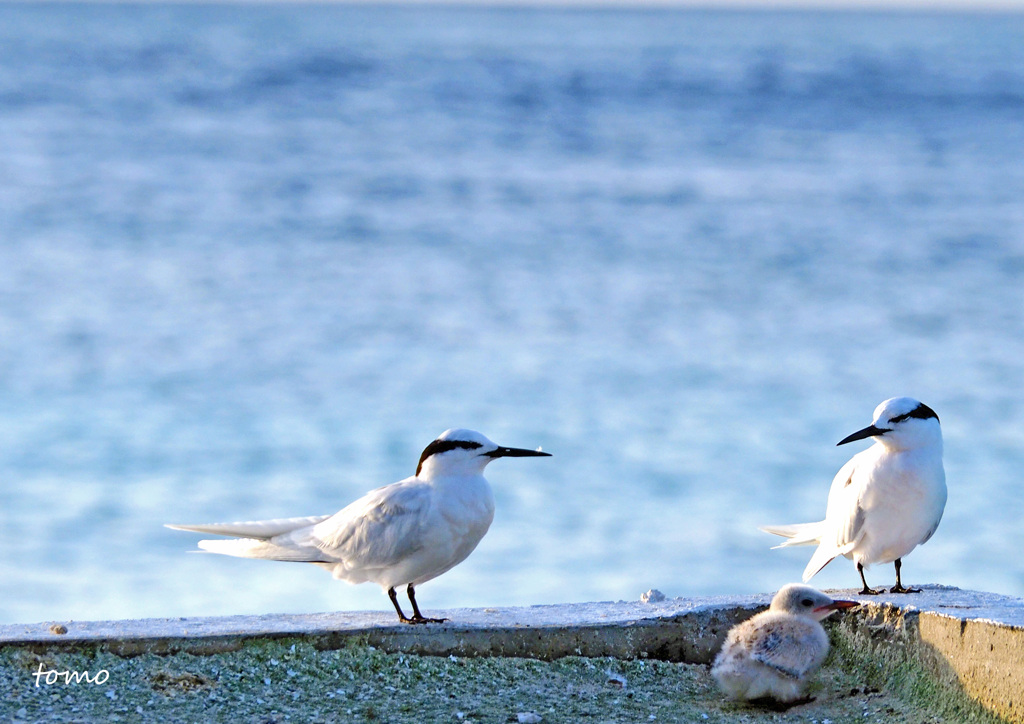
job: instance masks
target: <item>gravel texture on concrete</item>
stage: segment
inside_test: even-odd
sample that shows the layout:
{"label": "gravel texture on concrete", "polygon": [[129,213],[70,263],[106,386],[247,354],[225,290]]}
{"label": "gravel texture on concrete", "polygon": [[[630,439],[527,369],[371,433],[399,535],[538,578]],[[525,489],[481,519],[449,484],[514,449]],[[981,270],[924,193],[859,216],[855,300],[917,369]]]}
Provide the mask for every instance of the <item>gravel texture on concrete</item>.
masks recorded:
{"label": "gravel texture on concrete", "polygon": [[[57,621],[0,627],[0,721],[151,721],[326,722],[331,721],[630,722],[645,721],[956,722],[1023,721],[1003,693],[986,702],[957,667],[963,663],[981,683],[1001,681],[1013,693],[1023,664],[1013,647],[1024,630],[1024,601],[1003,596],[929,585],[920,595],[860,597],[850,590],[830,594],[865,601],[862,608],[827,622],[834,649],[812,686],[814,701],[784,710],[726,702],[715,688],[707,669],[729,627],[768,605],[769,595],[432,612],[452,619],[444,625],[401,626],[386,612],[94,622]],[[976,631],[990,638],[971,644]]]}

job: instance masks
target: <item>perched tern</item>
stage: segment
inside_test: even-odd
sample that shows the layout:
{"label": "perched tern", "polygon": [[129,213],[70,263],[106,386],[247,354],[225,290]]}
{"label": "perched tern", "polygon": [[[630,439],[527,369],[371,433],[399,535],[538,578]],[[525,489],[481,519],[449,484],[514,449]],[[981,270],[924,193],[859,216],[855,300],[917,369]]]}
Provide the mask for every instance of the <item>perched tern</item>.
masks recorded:
{"label": "perched tern", "polygon": [[829,639],[820,622],[837,610],[858,606],[857,601],[835,600],[811,587],[800,584],[787,584],[773,597],[770,608],[733,627],[714,662],[711,673],[724,693],[732,699],[751,700],[771,698],[783,703],[793,703],[802,696],[808,677],[825,661],[829,648]]}
{"label": "perched tern", "polygon": [[[230,540],[202,540],[197,544],[205,551],[241,557],[313,563],[331,571],[334,577],[352,583],[375,582],[385,590],[403,623],[437,623],[445,620],[425,618],[418,608],[413,587],[441,575],[468,557],[486,533],[494,517],[493,493],[482,473],[487,464],[499,457],[550,456],[544,452],[499,446],[480,433],[463,429],[448,429],[424,449],[413,477],[373,490],[333,515],[207,525],[167,525],[174,529],[236,537]],[[407,618],[397,600],[395,587],[406,585],[413,616]]]}
{"label": "perched tern", "polygon": [[789,538],[781,547],[818,544],[803,573],[805,583],[838,555],[854,560],[863,584],[861,594],[872,595],[880,593],[867,585],[863,570],[872,564],[895,562],[896,583],[890,593],[914,593],[921,589],[904,588],[901,579],[902,558],[930,539],[939,525],[947,497],[942,455],[942,437],[938,415],[924,403],[903,396],[883,401],[875,410],[872,424],[844,438],[838,445],[873,437],[876,444],[852,457],[835,476],[828,497],[825,520],[813,523],[762,527],[764,531]]}

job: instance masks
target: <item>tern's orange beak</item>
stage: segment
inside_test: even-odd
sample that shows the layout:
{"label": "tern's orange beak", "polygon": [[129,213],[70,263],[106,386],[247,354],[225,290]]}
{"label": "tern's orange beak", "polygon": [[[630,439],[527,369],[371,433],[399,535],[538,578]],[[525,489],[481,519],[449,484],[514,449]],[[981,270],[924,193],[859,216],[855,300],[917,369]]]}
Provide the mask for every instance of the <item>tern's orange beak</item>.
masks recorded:
{"label": "tern's orange beak", "polygon": [[846,609],[858,606],[859,602],[847,600],[835,600],[831,603],[814,609],[815,613],[824,611]]}

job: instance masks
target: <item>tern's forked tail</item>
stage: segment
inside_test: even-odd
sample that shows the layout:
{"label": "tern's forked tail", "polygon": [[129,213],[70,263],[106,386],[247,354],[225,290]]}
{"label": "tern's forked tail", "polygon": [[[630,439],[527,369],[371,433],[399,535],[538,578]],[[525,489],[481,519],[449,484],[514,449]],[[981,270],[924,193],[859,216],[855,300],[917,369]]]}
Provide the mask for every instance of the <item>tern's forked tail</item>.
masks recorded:
{"label": "tern's forked tail", "polygon": [[824,521],[811,523],[767,526],[760,526],[759,530],[776,535],[787,538],[785,542],[773,548],[807,545],[817,545],[820,541],[822,528]]}
{"label": "tern's forked tail", "polygon": [[212,540],[202,540],[198,542],[198,547],[204,551],[230,556],[294,562],[326,562],[316,549],[294,548],[277,545],[265,540],[240,538],[242,539]]}
{"label": "tern's forked tail", "polygon": [[178,524],[164,524],[167,528],[200,533],[258,539],[264,540],[293,531],[300,528],[314,525],[327,519],[330,515],[276,519],[272,520],[190,525]]}
{"label": "tern's forked tail", "polygon": [[760,527],[760,530],[787,538],[785,542],[772,548],[808,545],[814,545],[818,546],[807,565],[801,579],[806,582],[816,574],[838,555],[844,555],[851,549],[852,545],[837,548],[834,544],[822,544],[821,539],[825,521],[810,523]]}

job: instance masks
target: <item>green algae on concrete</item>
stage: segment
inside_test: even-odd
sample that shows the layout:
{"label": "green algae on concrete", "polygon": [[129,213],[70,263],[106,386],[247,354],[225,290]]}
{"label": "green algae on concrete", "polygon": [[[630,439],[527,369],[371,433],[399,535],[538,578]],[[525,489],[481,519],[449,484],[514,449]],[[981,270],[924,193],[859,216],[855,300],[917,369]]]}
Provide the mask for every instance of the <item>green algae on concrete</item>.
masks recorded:
{"label": "green algae on concrete", "polygon": [[[912,688],[887,689],[884,673],[864,669],[865,662],[840,641],[811,688],[815,701],[783,711],[730,703],[722,699],[704,665],[648,660],[569,657],[549,661],[500,657],[423,656],[383,651],[357,643],[338,650],[321,650],[302,640],[249,641],[236,651],[207,655],[183,654],[121,657],[98,646],[71,652],[37,652],[24,648],[0,648],[0,720],[22,722],[190,722],[223,721],[268,724],[279,722],[530,722],[787,722],[826,723],[972,721],[953,717],[964,709],[932,710],[933,698],[918,701]],[[36,682],[39,671],[108,672],[103,684]],[[998,721],[980,712],[979,722]]]}
{"label": "green algae on concrete", "polygon": [[[922,612],[902,609],[887,605],[863,604],[857,615],[843,617],[834,621],[832,629],[833,656],[840,658],[848,670],[857,672],[867,686],[884,688],[898,697],[915,702],[922,711],[930,712],[937,720],[955,722],[999,722],[1019,720],[1012,708],[1014,703],[994,697],[991,701],[980,701],[967,693],[961,676],[955,671],[958,664],[936,650],[920,634]],[[1008,665],[1005,671],[990,671],[989,689],[998,690],[1000,683],[1012,675]],[[948,619],[947,623],[961,631],[979,623],[955,621]]]}

